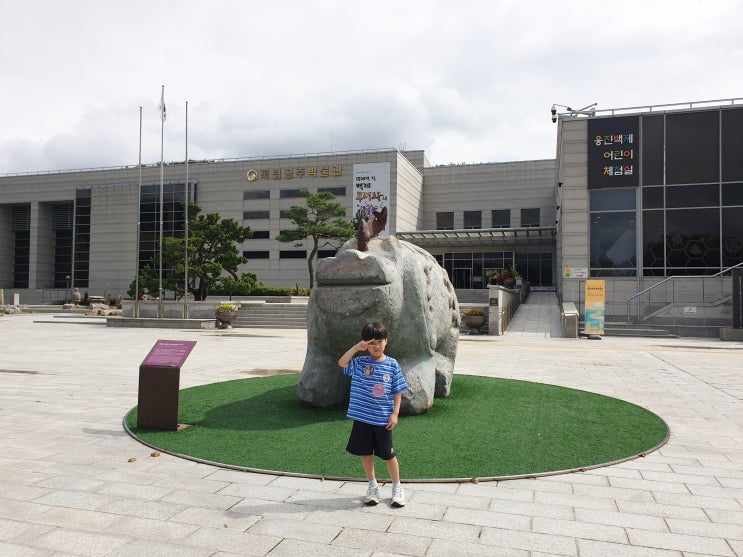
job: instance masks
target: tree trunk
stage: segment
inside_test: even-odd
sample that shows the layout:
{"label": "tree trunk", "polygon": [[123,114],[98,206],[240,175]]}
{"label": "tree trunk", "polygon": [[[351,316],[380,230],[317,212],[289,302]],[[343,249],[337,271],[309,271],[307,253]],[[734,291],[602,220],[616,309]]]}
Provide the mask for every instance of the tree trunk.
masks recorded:
{"label": "tree trunk", "polygon": [[310,289],[314,288],[315,280],[315,274],[314,263],[318,249],[318,238],[313,238],[313,247],[308,258],[308,265],[309,277]]}

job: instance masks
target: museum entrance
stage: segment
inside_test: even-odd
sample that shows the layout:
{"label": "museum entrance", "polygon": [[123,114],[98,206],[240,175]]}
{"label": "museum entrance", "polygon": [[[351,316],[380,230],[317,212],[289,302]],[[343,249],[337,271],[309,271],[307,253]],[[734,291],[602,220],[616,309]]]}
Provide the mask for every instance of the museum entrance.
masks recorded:
{"label": "museum entrance", "polygon": [[455,289],[479,289],[486,288],[489,282],[488,271],[495,272],[514,267],[524,279],[532,286],[553,286],[553,254],[548,252],[542,253],[517,253],[510,250],[500,252],[452,252],[436,255],[437,260],[446,270]]}

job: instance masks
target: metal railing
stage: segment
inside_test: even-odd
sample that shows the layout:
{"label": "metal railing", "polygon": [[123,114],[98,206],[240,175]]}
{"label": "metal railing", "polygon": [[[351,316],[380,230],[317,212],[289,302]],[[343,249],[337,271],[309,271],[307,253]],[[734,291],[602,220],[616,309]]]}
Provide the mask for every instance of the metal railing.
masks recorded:
{"label": "metal railing", "polygon": [[[698,275],[694,276],[676,275],[668,277],[649,287],[628,297],[626,302],[627,312],[627,323],[631,324],[631,303],[637,299],[637,321],[657,310],[670,304],[679,303],[697,304],[714,303],[732,295],[732,282],[724,280],[726,274],[731,273],[733,269],[743,266],[743,262],[725,269],[713,275]],[[642,311],[643,303],[640,297],[647,294],[646,309]]]}

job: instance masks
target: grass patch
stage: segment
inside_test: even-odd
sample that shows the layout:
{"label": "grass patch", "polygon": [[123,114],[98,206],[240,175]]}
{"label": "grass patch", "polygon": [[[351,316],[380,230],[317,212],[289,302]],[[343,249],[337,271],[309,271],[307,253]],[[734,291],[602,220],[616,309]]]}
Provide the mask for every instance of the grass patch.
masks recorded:
{"label": "grass patch", "polygon": [[[669,434],[665,421],[647,410],[616,398],[540,383],[455,374],[450,397],[436,400],[429,413],[418,416],[402,416],[394,433],[395,445],[404,479],[477,478],[536,474],[590,467],[642,454],[662,444]],[[345,417],[346,408],[319,409],[302,406],[295,395],[299,374],[229,381],[181,390],[178,421],[192,426],[179,432],[137,429],[136,407],[126,417],[126,425],[136,437],[160,449],[218,463],[247,468],[331,477],[363,478],[359,459],[344,451],[352,422]],[[388,477],[384,463],[376,458],[379,478]]]}

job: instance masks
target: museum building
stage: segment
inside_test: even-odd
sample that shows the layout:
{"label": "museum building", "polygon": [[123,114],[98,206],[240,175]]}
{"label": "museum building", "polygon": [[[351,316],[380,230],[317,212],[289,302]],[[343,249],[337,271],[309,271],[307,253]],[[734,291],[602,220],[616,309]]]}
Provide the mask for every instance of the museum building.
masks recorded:
{"label": "museum building", "polygon": [[[315,154],[268,158],[204,161],[166,164],[163,173],[163,236],[183,235],[183,201],[186,196],[200,205],[204,213],[217,213],[251,228],[254,236],[239,247],[249,261],[239,270],[255,273],[263,284],[279,286],[308,286],[307,257],[311,246],[276,241],[279,230],[294,228],[284,214],[291,206],[305,203],[299,191],[330,192],[346,209],[349,220],[358,212],[388,207],[388,233],[423,245],[446,267],[457,288],[484,288],[487,270],[516,266],[536,285],[553,285],[555,273],[554,160],[430,167],[423,151],[382,150]],[[142,268],[159,250],[160,210],[160,165],[144,166],[140,185],[138,166],[87,170],[6,175],[0,177],[0,235],[0,288],[19,293],[23,304],[63,298],[65,289],[126,295],[138,265]],[[323,246],[318,257],[333,256],[338,246]]]}
{"label": "museum building", "polygon": [[[596,277],[606,282],[606,315],[618,318],[627,314],[630,298],[672,276],[687,276],[690,281],[673,280],[671,295],[667,286],[633,299],[632,313],[652,310],[652,298],[673,302],[677,292],[703,291],[704,303],[725,298],[724,271],[743,262],[743,99],[604,110],[569,110],[556,114],[556,159],[474,164],[430,165],[424,152],[389,149],[166,163],[162,171],[159,164],[110,168],[0,175],[0,287],[28,304],[64,299],[71,288],[96,294],[125,295],[137,271],[158,253],[161,213],[164,237],[184,235],[183,202],[186,197],[200,205],[204,213],[217,213],[251,228],[253,236],[239,247],[249,261],[239,271],[255,273],[264,285],[309,286],[306,258],[312,246],[277,242],[278,232],[294,226],[285,216],[290,206],[304,204],[299,191],[330,192],[346,210],[348,218],[387,207],[389,215],[386,232],[416,244],[433,254],[459,290],[486,288],[489,272],[514,266],[532,287],[555,288],[561,300],[581,304],[584,281]],[[333,256],[338,246],[322,246],[318,257]]]}

